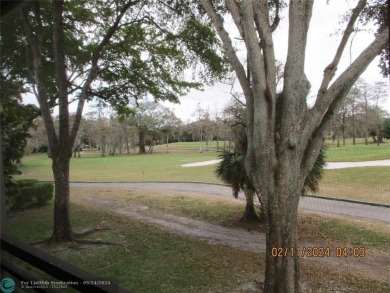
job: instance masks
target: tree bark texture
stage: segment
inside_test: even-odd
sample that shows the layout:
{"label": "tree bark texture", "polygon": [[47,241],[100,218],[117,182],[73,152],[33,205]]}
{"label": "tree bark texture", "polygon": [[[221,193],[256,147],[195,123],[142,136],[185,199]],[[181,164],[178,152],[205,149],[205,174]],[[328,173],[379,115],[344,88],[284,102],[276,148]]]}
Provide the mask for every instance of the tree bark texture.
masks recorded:
{"label": "tree bark texture", "polygon": [[53,157],[52,167],[54,176],[55,184],[54,216],[54,227],[53,232],[52,239],[57,242],[70,242],[74,240],[74,236],[70,221],[70,205],[69,174],[70,158],[67,156],[58,155]]}
{"label": "tree bark texture", "polygon": [[324,142],[324,135],[329,129],[335,114],[340,109],[347,94],[360,75],[388,43],[388,28],[378,34],[373,42],[332,82],[346,44],[360,13],[366,4],[366,0],[360,0],[351,13],[338,48],[332,61],[325,69],[322,83],[318,92],[315,104],[312,108],[308,108],[306,102],[311,86],[304,72],[307,38],[314,0],[288,1],[289,19],[288,50],[283,79],[283,90],[281,94],[276,95],[276,62],[274,51],[272,34],[279,21],[276,17],[272,20],[270,12],[269,1],[245,1],[225,0],[226,8],[231,15],[239,33],[245,44],[247,56],[247,60],[241,62],[236,53],[231,37],[225,28],[223,18],[211,0],[200,0],[222,42],[224,51],[235,73],[246,100],[247,114],[246,130],[248,142],[245,169],[254,186],[264,208],[267,240],[266,253],[265,292],[278,292],[283,293],[300,292],[300,278],[299,261],[297,257],[272,257],[272,249],[285,249],[298,247],[297,228],[297,218],[299,198],[306,178],[312,169]]}

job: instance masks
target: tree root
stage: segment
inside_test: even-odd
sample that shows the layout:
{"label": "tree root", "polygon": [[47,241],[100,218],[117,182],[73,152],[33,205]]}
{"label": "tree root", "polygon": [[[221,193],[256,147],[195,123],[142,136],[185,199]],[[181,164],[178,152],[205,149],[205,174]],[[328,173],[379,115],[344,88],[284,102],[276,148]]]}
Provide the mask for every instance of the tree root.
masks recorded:
{"label": "tree root", "polygon": [[94,233],[100,231],[106,230],[110,230],[110,228],[105,228],[95,227],[97,228],[92,228],[83,230],[78,232],[74,231],[73,234],[76,236],[86,236]]}
{"label": "tree root", "polygon": [[[66,242],[71,245],[70,246],[61,250],[66,250],[73,247],[71,247],[74,243],[82,244],[105,245],[117,245],[122,246],[125,250],[125,252],[129,252],[129,250],[127,246],[121,243],[117,242],[106,241],[89,239],[79,239],[81,238],[92,234],[96,232],[105,230],[109,230],[112,228],[105,227],[101,227],[99,224],[96,228],[85,229],[81,231],[73,231],[73,240]],[[29,243],[31,246],[38,245],[42,244],[50,246],[54,241],[54,237],[52,236],[47,238],[46,238]]]}
{"label": "tree root", "polygon": [[130,251],[126,245],[118,242],[104,241],[100,240],[84,239],[76,239],[73,241],[80,244],[105,245],[117,245],[123,247],[125,250],[125,252],[129,252]]}

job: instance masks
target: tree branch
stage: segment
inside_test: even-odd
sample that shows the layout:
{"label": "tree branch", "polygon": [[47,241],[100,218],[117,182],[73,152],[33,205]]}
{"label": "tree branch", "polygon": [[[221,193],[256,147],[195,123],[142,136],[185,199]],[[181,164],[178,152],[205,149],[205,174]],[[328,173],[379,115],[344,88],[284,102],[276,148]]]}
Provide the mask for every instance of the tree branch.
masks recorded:
{"label": "tree branch", "polygon": [[[290,92],[297,92],[293,90],[305,77],[304,71],[305,53],[307,41],[307,35],[312,12],[313,0],[307,0],[303,1],[291,1],[289,13],[289,29],[288,50],[285,68],[284,83],[284,87],[283,91],[287,93]],[[301,99],[303,97],[295,97]]]}
{"label": "tree branch", "polygon": [[229,59],[231,64],[233,68],[236,73],[237,77],[245,95],[246,99],[251,99],[252,95],[250,88],[250,83],[247,78],[244,67],[239,60],[237,56],[230,37],[228,33],[225,29],[221,17],[217,15],[210,0],[200,0],[214,25],[221,40],[222,41],[225,53]]}
{"label": "tree branch", "polygon": [[71,143],[73,144],[76,138],[78,129],[80,124],[84,105],[86,98],[88,95],[88,91],[93,81],[97,77],[98,71],[98,62],[105,47],[109,42],[111,38],[117,30],[120,22],[128,9],[133,6],[140,2],[140,0],[136,0],[134,1],[128,1],[122,8],[117,16],[115,21],[111,27],[107,31],[103,38],[97,47],[94,51],[92,55],[91,64],[91,68],[84,84],[81,91],[78,105],[75,117],[70,136],[71,138]]}
{"label": "tree branch", "polygon": [[324,70],[324,75],[319,91],[323,94],[327,89],[331,80],[332,80],[337,70],[337,67],[339,63],[344,50],[350,36],[353,32],[354,25],[359,16],[361,12],[364,8],[366,4],[366,0],[360,0],[357,5],[352,11],[352,14],[350,18],[341,40],[333,60]]}
{"label": "tree branch", "polygon": [[[317,100],[315,106],[310,110],[306,120],[301,125],[303,130],[301,140],[301,144],[305,149],[305,153],[310,154],[313,150],[315,151],[319,149],[319,145],[323,139],[323,134],[330,126],[332,119],[342,105],[345,98],[354,84],[358,79],[359,77],[373,60],[388,45],[389,39],[389,29],[387,28],[379,34],[376,38],[357,58],[335,81],[325,93],[318,93]],[[302,166],[305,166],[306,173],[310,171],[309,169],[312,163],[314,164],[313,160],[309,159],[315,157],[308,155],[302,161]]]}
{"label": "tree branch", "polygon": [[29,10],[27,4],[22,5],[22,23],[31,47],[33,55],[33,69],[36,88],[33,85],[33,89],[39,104],[41,113],[44,118],[44,123],[50,146],[54,147],[58,144],[58,140],[55,129],[48,102],[48,96],[45,85],[45,81],[43,72],[42,57],[42,44],[43,38],[42,23],[39,2],[35,1],[31,3],[35,20],[37,24],[37,29],[35,33],[33,32],[33,28],[29,18]]}
{"label": "tree branch", "polygon": [[276,63],[274,49],[273,45],[272,30],[269,24],[269,7],[268,2],[265,1],[255,2],[255,22],[261,41],[261,47],[263,51],[265,79],[266,87],[266,95],[268,102],[269,111],[272,115],[271,119],[273,119],[274,115],[276,100],[276,74],[277,76]]}
{"label": "tree branch", "polygon": [[273,22],[271,26],[270,27],[272,32],[274,32],[278,26],[280,21],[279,13],[280,7],[279,8],[280,4],[280,1],[278,0],[276,0],[275,3],[276,8],[274,21]]}
{"label": "tree branch", "polygon": [[287,125],[282,130],[280,134],[280,141],[282,145],[288,145],[292,148],[296,143],[296,137],[292,137],[300,134],[299,123],[304,115],[306,106],[306,98],[310,89],[310,83],[306,77],[304,70],[305,62],[305,55],[309,25],[312,13],[313,4],[313,0],[305,0],[303,1],[291,1],[289,12],[289,26],[288,49],[287,57],[284,74],[284,80],[283,93],[280,98],[280,121],[281,125]]}
{"label": "tree branch", "polygon": [[239,32],[242,39],[244,39],[244,35],[242,19],[242,12],[240,7],[235,0],[226,0],[226,5],[228,9],[232,16],[234,22]]}
{"label": "tree branch", "polygon": [[73,145],[73,142],[70,146],[69,127],[69,115],[67,85],[68,81],[67,79],[64,46],[65,48],[65,40],[63,22],[63,18],[64,2],[58,0],[52,2],[53,24],[53,46],[55,65],[56,82],[58,89],[59,113],[59,137],[61,141],[59,147],[51,151],[56,151],[61,150],[71,156],[71,151],[68,147]]}

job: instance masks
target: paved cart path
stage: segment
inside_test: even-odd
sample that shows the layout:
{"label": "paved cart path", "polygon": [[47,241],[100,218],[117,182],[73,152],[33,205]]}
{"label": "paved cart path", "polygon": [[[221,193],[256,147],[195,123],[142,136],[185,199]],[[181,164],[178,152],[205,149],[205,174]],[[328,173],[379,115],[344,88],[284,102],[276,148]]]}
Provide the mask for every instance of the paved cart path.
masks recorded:
{"label": "paved cart path", "polygon": [[[304,211],[325,215],[348,216],[358,219],[366,219],[384,221],[382,222],[390,223],[390,208],[386,207],[347,202],[327,199],[305,196],[300,199],[299,208]],[[70,187],[110,188],[108,187],[141,190],[154,190],[177,191],[195,193],[203,193],[218,196],[232,197],[232,192],[230,187],[222,185],[199,183],[167,182],[129,183],[97,183],[78,183],[72,182]],[[244,199],[243,195],[241,193],[239,198]]]}
{"label": "paved cart path", "polygon": [[[386,159],[388,160],[365,161],[361,162],[330,162],[326,163],[325,169],[337,169],[350,168],[361,167],[382,166],[390,166],[390,159]],[[180,165],[183,167],[195,167],[202,166],[211,165],[219,163],[222,159],[215,159],[217,160],[212,160],[200,162],[186,164]]]}

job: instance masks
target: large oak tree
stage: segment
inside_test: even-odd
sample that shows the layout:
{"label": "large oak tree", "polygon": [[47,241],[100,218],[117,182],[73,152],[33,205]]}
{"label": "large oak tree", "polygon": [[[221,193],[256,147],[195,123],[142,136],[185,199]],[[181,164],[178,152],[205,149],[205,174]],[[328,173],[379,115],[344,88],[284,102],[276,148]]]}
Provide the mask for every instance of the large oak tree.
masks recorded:
{"label": "large oak tree", "polygon": [[[306,46],[314,0],[292,0],[287,3],[283,1],[229,0],[221,1],[201,0],[224,46],[224,51],[234,70],[246,100],[247,110],[246,128],[248,145],[245,169],[264,205],[266,226],[266,255],[265,292],[279,292],[284,293],[300,291],[299,259],[297,255],[290,257],[272,257],[272,248],[298,248],[297,225],[298,203],[305,179],[313,167],[323,145],[324,137],[334,117],[352,86],[374,58],[386,49],[389,41],[388,18],[377,10],[371,13],[366,9],[374,7],[368,5],[365,0],[360,0],[349,14],[341,39],[333,59],[324,70],[323,80],[318,90],[314,107],[308,108],[306,102],[311,85],[305,73]],[[360,15],[376,18],[378,26],[375,38],[359,56],[336,79],[335,76],[342,54],[358,20]],[[281,95],[276,95],[276,65],[273,33],[280,20],[279,11],[283,5],[288,8],[288,49],[283,79],[283,90]],[[226,11],[230,14],[246,48],[247,60],[241,62],[233,45],[232,37],[225,26],[223,15]],[[383,5],[385,1],[375,1],[378,6]],[[338,5],[336,1],[330,1],[330,5]]]}

